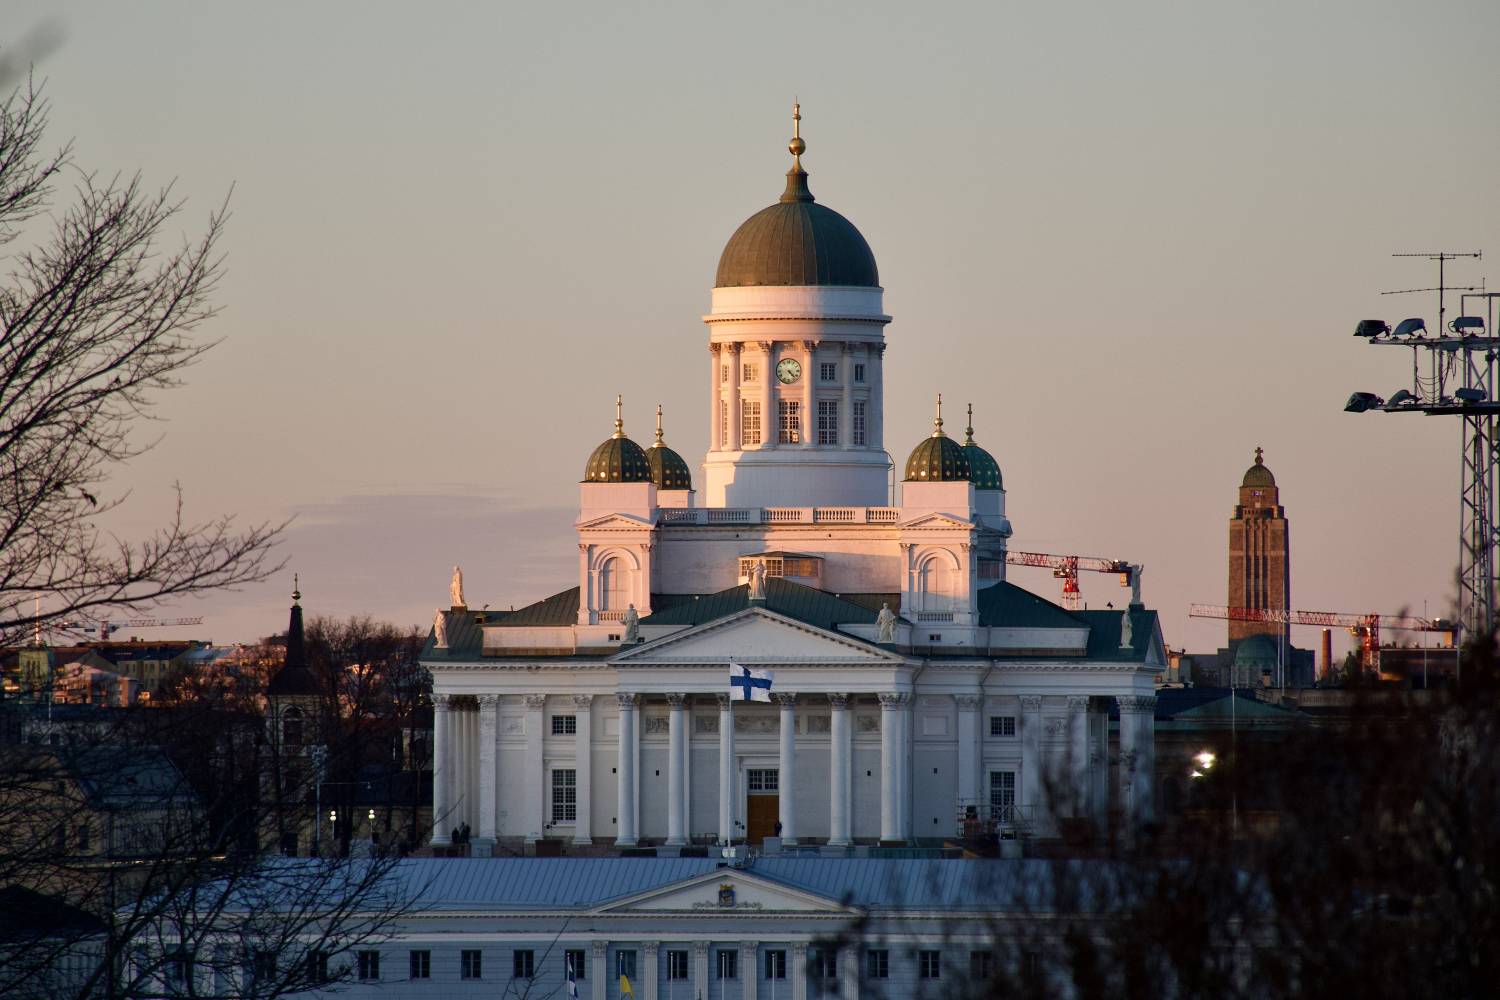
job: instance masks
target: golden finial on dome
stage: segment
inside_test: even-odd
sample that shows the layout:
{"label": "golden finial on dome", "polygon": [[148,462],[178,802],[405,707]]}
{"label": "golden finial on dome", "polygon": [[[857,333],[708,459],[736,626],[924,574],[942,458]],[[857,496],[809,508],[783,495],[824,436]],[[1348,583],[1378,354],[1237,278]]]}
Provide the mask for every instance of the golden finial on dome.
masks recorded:
{"label": "golden finial on dome", "polygon": [[662,408],[661,404],[657,404],[656,411],[656,422],[655,441],[653,447],[662,447],[664,443],[663,437],[662,420]]}
{"label": "golden finial on dome", "polygon": [[793,128],[794,134],[787,147],[794,157],[794,168],[800,169],[800,156],[806,149],[805,141],[800,136],[800,104],[794,98],[793,121]]}
{"label": "golden finial on dome", "polygon": [[292,597],[295,604],[300,601],[300,590],[299,575],[294,572],[294,591]]}
{"label": "golden finial on dome", "polygon": [[617,394],[616,403],[616,415],[614,424],[615,428],[613,438],[623,438],[622,399],[622,395]]}
{"label": "golden finial on dome", "polygon": [[972,411],[973,411],[972,402],[967,404],[968,425],[966,429],[965,445],[973,444]]}
{"label": "golden finial on dome", "polygon": [[944,422],[941,414],[942,406],[942,398],[941,393],[938,393],[936,399],[936,414],[934,422],[934,428],[933,437],[942,437],[946,436],[943,430],[943,426]]}

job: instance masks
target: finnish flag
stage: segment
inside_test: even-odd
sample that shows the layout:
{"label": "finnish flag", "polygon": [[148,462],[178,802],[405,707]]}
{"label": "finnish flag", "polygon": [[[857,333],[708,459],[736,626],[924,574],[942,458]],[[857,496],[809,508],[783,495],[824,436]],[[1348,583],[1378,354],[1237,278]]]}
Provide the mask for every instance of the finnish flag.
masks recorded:
{"label": "finnish flag", "polygon": [[730,664],[730,688],[734,700],[772,702],[770,693],[773,679],[773,672],[765,669],[757,669],[742,665]]}

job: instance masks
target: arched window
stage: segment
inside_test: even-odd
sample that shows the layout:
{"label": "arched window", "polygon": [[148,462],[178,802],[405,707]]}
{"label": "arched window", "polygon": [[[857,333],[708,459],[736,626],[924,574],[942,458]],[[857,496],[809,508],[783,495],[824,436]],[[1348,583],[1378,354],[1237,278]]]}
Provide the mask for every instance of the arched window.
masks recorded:
{"label": "arched window", "polygon": [[289,748],[298,748],[302,745],[304,737],[304,720],[302,711],[296,707],[289,707],[282,713],[282,735],[284,745]]}
{"label": "arched window", "polygon": [[630,602],[630,572],[624,560],[619,557],[611,557],[602,564],[600,575],[601,611],[624,611]]}
{"label": "arched window", "polygon": [[952,580],[953,574],[946,560],[940,555],[928,559],[921,565],[919,582],[920,598],[918,610],[930,612],[949,611],[952,607]]}

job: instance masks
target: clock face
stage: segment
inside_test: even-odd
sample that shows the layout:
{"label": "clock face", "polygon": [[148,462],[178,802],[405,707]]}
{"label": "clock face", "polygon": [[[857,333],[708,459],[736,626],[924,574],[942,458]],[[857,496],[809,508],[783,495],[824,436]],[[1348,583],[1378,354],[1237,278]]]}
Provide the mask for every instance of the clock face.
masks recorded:
{"label": "clock face", "polygon": [[795,382],[801,377],[801,363],[795,359],[788,358],[780,361],[776,368],[776,375],[783,384],[790,384]]}

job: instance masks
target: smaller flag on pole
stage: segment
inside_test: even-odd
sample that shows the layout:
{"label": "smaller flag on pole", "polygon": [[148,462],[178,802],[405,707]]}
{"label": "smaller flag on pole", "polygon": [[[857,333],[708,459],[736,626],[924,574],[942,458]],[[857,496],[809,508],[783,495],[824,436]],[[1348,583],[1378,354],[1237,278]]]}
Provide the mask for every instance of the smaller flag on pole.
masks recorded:
{"label": "smaller flag on pole", "polygon": [[620,979],[620,991],[622,997],[629,996],[634,1000],[635,996],[627,975],[621,974]]}
{"label": "smaller flag on pole", "polygon": [[766,669],[758,669],[742,665],[730,664],[730,687],[733,700],[771,702],[770,692],[773,680],[773,672]]}
{"label": "smaller flag on pole", "polygon": [[566,958],[566,971],[567,993],[569,1000],[578,1000],[578,993],[576,979],[576,972],[571,955]]}

